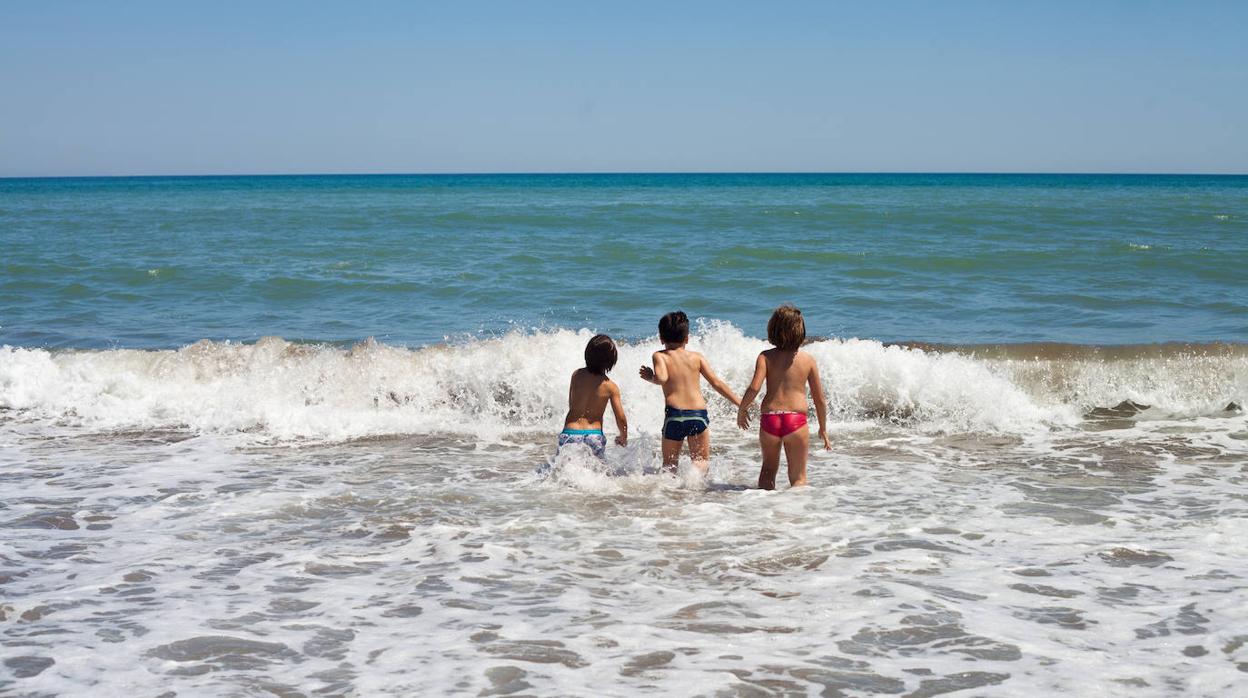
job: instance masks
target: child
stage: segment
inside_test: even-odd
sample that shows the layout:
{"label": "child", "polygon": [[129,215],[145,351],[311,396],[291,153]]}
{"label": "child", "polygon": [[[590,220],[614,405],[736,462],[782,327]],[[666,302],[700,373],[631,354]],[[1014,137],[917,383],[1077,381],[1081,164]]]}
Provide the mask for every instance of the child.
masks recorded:
{"label": "child", "polygon": [[685,349],[689,336],[689,320],[684,312],[676,311],[664,315],[659,322],[659,335],[666,348],[652,355],[653,368],[644,365],[639,372],[642,379],[662,387],[665,399],[665,419],[663,429],[662,454],[664,469],[673,473],[677,467],[682,441],[687,441],[692,461],[703,474],[708,470],[710,441],[706,430],[709,425],[706,403],[701,391],[700,376],[704,376],[714,389],[736,406],[740,400],[724,382],[716,376],[705,357],[698,353]]}
{"label": "child", "polygon": [[569,389],[569,409],[565,418],[565,427],[558,437],[558,450],[570,444],[584,444],[598,458],[605,459],[606,440],[602,427],[606,405],[610,402],[619,434],[615,440],[618,445],[625,446],[627,442],[627,421],[623,410],[620,391],[616,383],[605,376],[617,362],[617,349],[610,336],[599,334],[590,339],[584,351],[585,367],[574,371],[571,377]]}
{"label": "child", "polygon": [[826,405],[816,362],[810,355],[799,350],[805,338],[805,328],[801,310],[787,304],[775,309],[768,323],[768,339],[776,348],[764,351],[757,357],[754,376],[739,405],[737,422],[741,429],[749,428],[748,411],[766,378],[767,391],[762,401],[759,439],[763,460],[758,482],[760,489],[774,489],[781,447],[785,450],[790,484],[795,487],[807,485],[806,466],[809,444],[806,393],[807,384],[814,397],[820,436],[826,449],[831,449],[826,427]]}

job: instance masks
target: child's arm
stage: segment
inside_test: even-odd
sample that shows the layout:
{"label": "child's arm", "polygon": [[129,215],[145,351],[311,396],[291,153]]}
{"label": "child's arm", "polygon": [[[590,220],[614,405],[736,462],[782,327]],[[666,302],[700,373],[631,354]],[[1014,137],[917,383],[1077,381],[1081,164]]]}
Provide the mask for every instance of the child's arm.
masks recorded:
{"label": "child's arm", "polygon": [[610,402],[618,432],[619,432],[615,440],[616,444],[620,446],[626,446],[628,437],[628,428],[627,421],[622,404],[621,394],[618,386],[612,381],[610,389]]}
{"label": "child's arm", "polygon": [[639,376],[646,381],[660,386],[667,381],[668,373],[666,365],[661,352],[657,352],[652,355],[653,368],[646,366],[642,366],[639,371]]}
{"label": "child's arm", "polygon": [[715,390],[735,406],[739,406],[741,401],[726,383],[719,378],[714,372],[705,356],[700,356],[700,370],[701,374],[711,386]]}
{"label": "child's arm", "polygon": [[827,414],[827,403],[822,387],[818,367],[815,361],[811,356],[811,369],[809,377],[809,385],[815,405],[819,426],[819,436],[822,440],[825,450],[831,450],[831,444],[827,432],[826,418]]}
{"label": "child's arm", "polygon": [[756,361],[755,370],[752,380],[740,402],[738,410],[737,423],[741,429],[749,429],[748,410],[760,391],[766,376],[766,358],[760,353]]}

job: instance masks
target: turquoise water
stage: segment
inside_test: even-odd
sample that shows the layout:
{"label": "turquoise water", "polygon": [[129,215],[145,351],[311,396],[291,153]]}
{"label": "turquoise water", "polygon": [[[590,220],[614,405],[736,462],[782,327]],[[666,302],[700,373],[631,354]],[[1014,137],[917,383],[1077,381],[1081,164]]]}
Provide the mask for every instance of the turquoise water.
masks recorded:
{"label": "turquoise water", "polygon": [[[1248,667],[1248,556],[1248,286],[1248,177],[817,175],[564,175],[0,180],[0,694],[39,695],[788,695],[1235,695]],[[811,451],[808,488],[758,491],[758,434],[737,429],[732,405],[709,394],[711,463],[707,478],[683,461],[676,477],[659,472],[664,395],[636,372],[657,349],[656,318],[677,306],[702,319],[690,342],[738,394],[748,385],[771,307],[785,300],[805,309],[822,380],[833,449]],[[594,329],[618,335],[617,381],[630,426],[627,446],[609,444],[604,462],[574,449],[554,454],[573,372]]]}
{"label": "turquoise water", "polygon": [[264,336],[345,344],[372,336],[385,343],[415,346],[515,329],[591,328],[634,339],[652,335],[657,317],[674,307],[760,335],[771,307],[788,300],[805,309],[812,334],[948,343],[1067,342],[1098,345],[1190,341],[1248,341],[1248,177],[1029,175],[542,175],[0,179],[0,345],[57,348],[173,348],[205,338],[253,341]]}

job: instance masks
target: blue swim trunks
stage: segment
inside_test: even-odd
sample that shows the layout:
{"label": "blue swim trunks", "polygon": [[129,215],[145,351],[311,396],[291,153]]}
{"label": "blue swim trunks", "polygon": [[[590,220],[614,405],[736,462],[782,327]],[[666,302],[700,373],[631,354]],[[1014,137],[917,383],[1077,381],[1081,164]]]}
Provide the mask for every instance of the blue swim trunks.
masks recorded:
{"label": "blue swim trunks", "polygon": [[709,427],[709,418],[708,413],[706,409],[692,410],[679,409],[668,406],[665,410],[665,418],[663,428],[663,439],[680,441],[703,432]]}
{"label": "blue swim trunks", "polygon": [[605,458],[606,438],[601,429],[578,430],[574,429],[564,429],[558,436],[558,450],[562,450],[566,446],[572,444],[580,444],[588,447],[595,456],[601,459]]}

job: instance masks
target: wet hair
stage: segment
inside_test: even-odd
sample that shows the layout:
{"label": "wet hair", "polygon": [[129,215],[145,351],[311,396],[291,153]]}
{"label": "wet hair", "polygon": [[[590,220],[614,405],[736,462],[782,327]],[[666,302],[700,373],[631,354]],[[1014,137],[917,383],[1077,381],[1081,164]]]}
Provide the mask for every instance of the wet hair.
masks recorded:
{"label": "wet hair", "polygon": [[806,335],[804,320],[801,311],[793,305],[785,304],[776,309],[769,320],[767,327],[768,341],[781,350],[798,350],[803,343]]}
{"label": "wet hair", "polygon": [[618,357],[616,345],[608,335],[600,334],[591,338],[587,344],[584,353],[585,367],[592,373],[605,376],[615,365]]}
{"label": "wet hair", "polygon": [[666,314],[660,318],[658,325],[660,339],[666,344],[683,343],[689,337],[689,321],[687,315],[682,311],[677,310]]}

